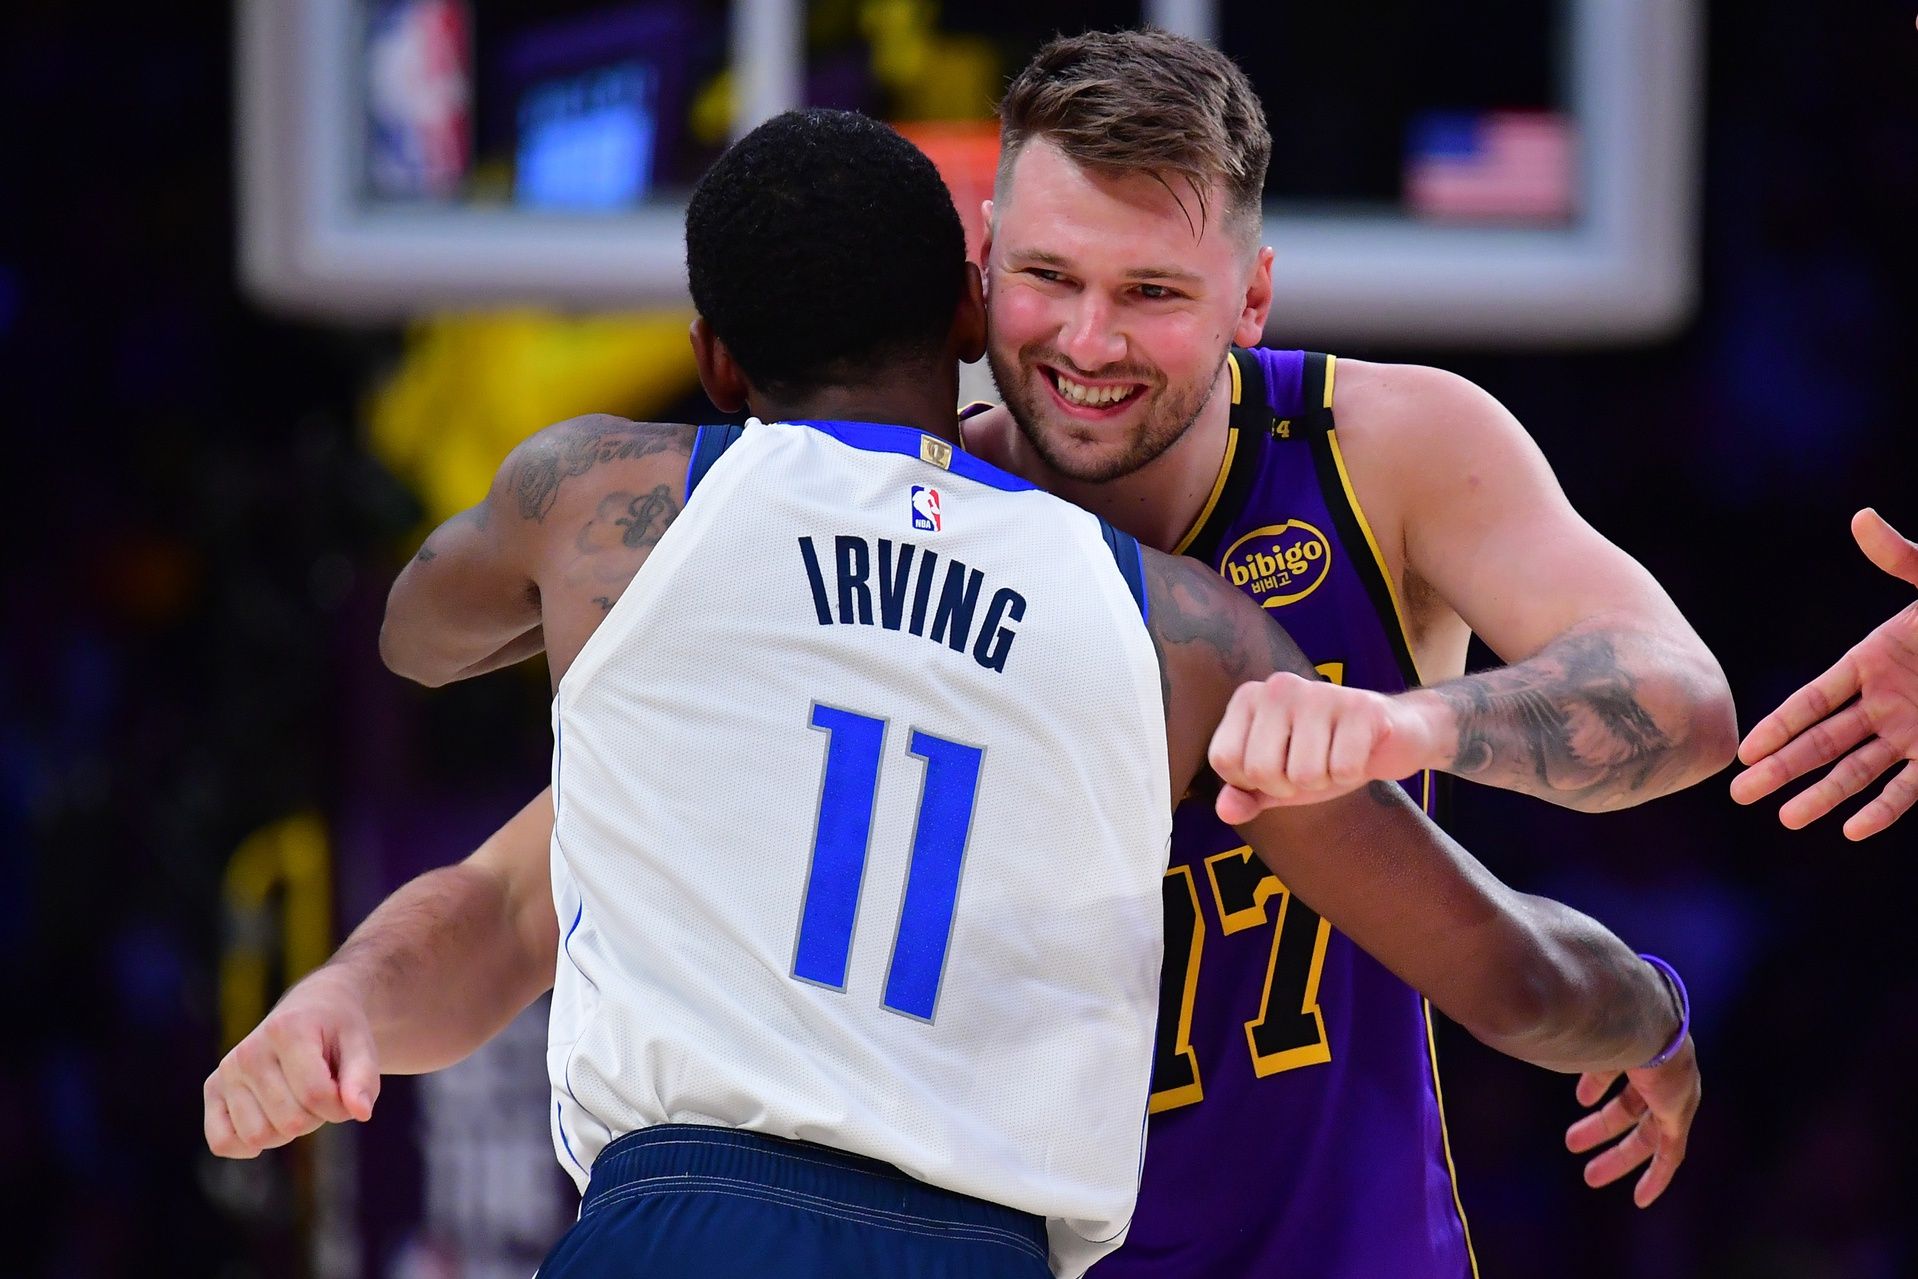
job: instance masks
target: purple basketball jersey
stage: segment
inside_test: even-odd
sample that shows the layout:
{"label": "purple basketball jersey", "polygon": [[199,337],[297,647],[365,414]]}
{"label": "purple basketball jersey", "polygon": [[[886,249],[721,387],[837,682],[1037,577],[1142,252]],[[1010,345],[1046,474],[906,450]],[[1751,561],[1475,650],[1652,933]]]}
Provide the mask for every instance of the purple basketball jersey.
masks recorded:
{"label": "purple basketball jersey", "polygon": [[[1148,1141],[1140,1198],[1126,1246],[1093,1269],[1093,1279],[1309,1276],[1313,1279],[1471,1279],[1476,1274],[1446,1146],[1428,1011],[1422,998],[1293,897],[1204,802],[1190,802],[1177,812],[1166,887],[1166,955]],[[1385,570],[1350,492],[1331,419],[1332,357],[1260,349],[1233,352],[1232,438],[1213,498],[1180,550],[1208,563],[1272,613],[1328,679],[1385,692],[1401,691],[1417,680]],[[1414,799],[1432,811],[1430,774],[1405,782]]]}

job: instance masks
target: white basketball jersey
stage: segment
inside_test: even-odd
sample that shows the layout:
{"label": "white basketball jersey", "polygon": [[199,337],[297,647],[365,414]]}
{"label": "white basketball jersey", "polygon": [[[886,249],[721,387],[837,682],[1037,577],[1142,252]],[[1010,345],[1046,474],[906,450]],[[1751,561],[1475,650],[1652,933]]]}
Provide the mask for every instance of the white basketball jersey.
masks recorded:
{"label": "white basketball jersey", "polygon": [[562,938],[549,1041],[556,1152],[583,1189],[595,1155],[615,1135],[663,1122],[719,1124],[816,1142],[886,1161],[929,1183],[1048,1218],[1055,1273],[1075,1276],[1122,1241],[1138,1188],[1162,953],[1162,894],[1171,826],[1160,668],[1131,585],[1096,518],[912,429],[856,423],[754,424],[717,461],[563,679],[555,700],[553,880]]}

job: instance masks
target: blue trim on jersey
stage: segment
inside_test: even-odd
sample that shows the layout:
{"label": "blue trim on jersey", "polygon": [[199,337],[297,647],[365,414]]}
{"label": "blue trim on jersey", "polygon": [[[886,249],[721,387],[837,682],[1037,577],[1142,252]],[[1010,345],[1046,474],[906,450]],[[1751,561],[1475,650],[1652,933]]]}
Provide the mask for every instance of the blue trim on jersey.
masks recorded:
{"label": "blue trim on jersey", "polygon": [[556,1102],[556,1127],[561,1136],[566,1153],[573,1163],[584,1172],[589,1171],[573,1151],[570,1145],[570,1141],[566,1134],[563,1117],[563,1102]]}
{"label": "blue trim on jersey", "polygon": [[1142,619],[1149,623],[1150,619],[1149,595],[1146,587],[1142,551],[1136,538],[1119,531],[1101,518],[1100,526],[1105,541],[1140,610]]}
{"label": "blue trim on jersey", "polygon": [[689,500],[694,490],[727,448],[737,441],[743,433],[743,425],[719,425],[699,426],[690,456],[684,488],[684,497]]}
{"label": "blue trim on jersey", "polygon": [[[894,453],[915,458],[922,457],[920,441],[929,435],[914,428],[895,425],[852,421],[792,419],[792,424],[808,426],[863,451]],[[944,470],[1001,491],[1016,492],[1036,490],[1036,485],[990,464],[953,446],[950,464]]]}

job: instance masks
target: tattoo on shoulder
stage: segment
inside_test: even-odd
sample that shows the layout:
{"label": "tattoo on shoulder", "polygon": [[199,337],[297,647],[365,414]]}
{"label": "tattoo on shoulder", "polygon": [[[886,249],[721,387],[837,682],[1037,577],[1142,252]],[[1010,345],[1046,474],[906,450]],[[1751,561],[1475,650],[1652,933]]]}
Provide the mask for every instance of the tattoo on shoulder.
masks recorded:
{"label": "tattoo on shoulder", "polygon": [[1238,626],[1227,610],[1221,609],[1214,587],[1230,590],[1200,565],[1167,557],[1147,557],[1153,636],[1161,658],[1162,680],[1169,648],[1202,645],[1225,672],[1238,679],[1247,668]]}
{"label": "tattoo on shoulder", "polygon": [[422,545],[415,556],[415,561],[421,563],[428,562],[436,558],[437,553],[428,545]]}
{"label": "tattoo on shoulder", "polygon": [[1203,644],[1226,674],[1236,679],[1251,678],[1254,672],[1290,671],[1311,677],[1316,673],[1284,629],[1252,607],[1234,587],[1197,561],[1161,557],[1152,559],[1151,577],[1153,618],[1160,642],[1170,645]]}
{"label": "tattoo on shoulder", "polygon": [[614,602],[609,596],[598,596],[593,598],[591,602],[600,608],[603,614],[610,613]]}
{"label": "tattoo on shoulder", "polygon": [[620,490],[608,493],[601,498],[593,514],[580,529],[575,538],[576,549],[584,556],[592,556],[619,547],[630,550],[649,549],[658,543],[681,509],[668,485],[662,484],[643,494]]}
{"label": "tattoo on shoulder", "polygon": [[662,484],[657,486],[648,494],[632,497],[628,503],[626,513],[614,521],[616,526],[624,530],[621,537],[623,545],[629,548],[649,547],[655,545],[677,515],[680,507],[674,500],[669,486]]}
{"label": "tattoo on shoulder", "polygon": [[542,523],[554,506],[561,486],[568,479],[578,477],[603,463],[640,458],[671,450],[689,456],[695,427],[631,422],[611,416],[577,420],[551,429],[522,453],[507,480],[522,519]]}
{"label": "tattoo on shoulder", "polygon": [[1148,556],[1154,640],[1160,651],[1162,676],[1170,648],[1198,645],[1228,678],[1240,682],[1273,671],[1290,671],[1315,678],[1309,663],[1284,630],[1257,610],[1235,589],[1198,561]]}

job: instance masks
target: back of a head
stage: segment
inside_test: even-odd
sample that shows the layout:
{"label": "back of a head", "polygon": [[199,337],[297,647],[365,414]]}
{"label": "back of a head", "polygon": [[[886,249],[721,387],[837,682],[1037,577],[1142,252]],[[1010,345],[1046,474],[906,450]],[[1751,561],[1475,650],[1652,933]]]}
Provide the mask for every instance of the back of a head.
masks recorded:
{"label": "back of a head", "polygon": [[964,232],[942,177],[927,157],[890,127],[855,113],[813,109],[782,113],[743,136],[706,172],[693,193],[686,220],[688,274],[694,304],[751,382],[762,390],[801,391],[848,380],[893,363],[924,365],[941,358],[966,284]]}
{"label": "back of a head", "polygon": [[1199,188],[1216,181],[1227,195],[1225,218],[1256,222],[1272,144],[1262,105],[1243,71],[1227,55],[1199,42],[1158,29],[1146,28],[1060,37],[1045,45],[1014,79],[1001,102],[1001,183],[1025,142],[1041,137],[1081,166],[1109,173],[1177,174],[1192,179]]}

